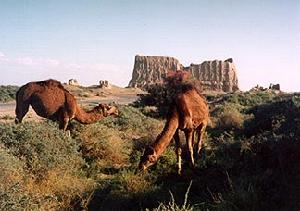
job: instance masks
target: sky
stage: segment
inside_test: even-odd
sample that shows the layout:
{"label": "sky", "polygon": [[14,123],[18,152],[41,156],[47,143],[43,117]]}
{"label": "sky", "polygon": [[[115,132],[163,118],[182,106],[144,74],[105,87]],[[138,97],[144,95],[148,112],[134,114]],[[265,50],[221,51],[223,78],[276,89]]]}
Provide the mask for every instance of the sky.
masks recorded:
{"label": "sky", "polygon": [[270,83],[279,83],[283,91],[300,91],[300,0],[294,0],[206,0],[57,0],[40,1],[36,0],[0,0],[0,85],[21,85],[30,81],[43,80],[52,78],[65,82],[72,78],[77,79],[80,84],[87,85],[98,84],[99,80],[107,80],[116,85],[124,87],[128,85],[132,75],[135,55],[171,56],[177,58],[184,66],[188,66],[192,63],[199,64],[206,60],[224,60],[232,57],[236,66],[239,81],[240,89],[245,91],[257,85],[268,87]]}

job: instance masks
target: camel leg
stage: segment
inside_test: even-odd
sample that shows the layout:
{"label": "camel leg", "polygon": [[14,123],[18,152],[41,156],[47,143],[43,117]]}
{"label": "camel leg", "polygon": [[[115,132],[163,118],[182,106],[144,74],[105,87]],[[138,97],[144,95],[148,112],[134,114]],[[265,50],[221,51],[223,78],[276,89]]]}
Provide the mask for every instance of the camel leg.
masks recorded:
{"label": "camel leg", "polygon": [[205,133],[206,128],[206,124],[202,124],[199,128],[198,130],[197,128],[198,134],[198,138],[197,142],[198,141],[197,149],[197,153],[199,156],[202,145],[203,140]]}
{"label": "camel leg", "polygon": [[193,149],[193,144],[192,146],[193,139],[192,141],[193,133],[195,131],[191,130],[186,130],[185,132],[186,140],[189,156],[190,161],[189,163],[191,168],[194,168],[194,164]]}
{"label": "camel leg", "polygon": [[181,164],[182,166],[181,159],[181,154],[182,152],[181,147],[179,134],[179,130],[177,129],[174,135],[174,136],[176,147],[177,163],[178,167],[177,171],[180,176],[181,173],[181,169],[182,171]]}
{"label": "camel leg", "polygon": [[67,130],[67,127],[69,122],[69,118],[67,114],[63,112],[60,119],[59,124],[59,129],[61,129],[65,131]]}
{"label": "camel leg", "polygon": [[68,124],[70,119],[68,118],[64,118],[60,120],[59,125],[59,129],[62,129],[66,134],[66,135],[70,137],[71,136],[70,131],[71,130],[67,130]]}
{"label": "camel leg", "polygon": [[194,129],[194,132],[192,134],[192,145],[194,148],[195,144],[195,135],[196,131]]}
{"label": "camel leg", "polygon": [[28,101],[23,101],[17,100],[17,103],[15,111],[16,116],[15,121],[16,125],[17,124],[22,122],[22,120],[27,113],[29,109],[29,105],[30,105]]}

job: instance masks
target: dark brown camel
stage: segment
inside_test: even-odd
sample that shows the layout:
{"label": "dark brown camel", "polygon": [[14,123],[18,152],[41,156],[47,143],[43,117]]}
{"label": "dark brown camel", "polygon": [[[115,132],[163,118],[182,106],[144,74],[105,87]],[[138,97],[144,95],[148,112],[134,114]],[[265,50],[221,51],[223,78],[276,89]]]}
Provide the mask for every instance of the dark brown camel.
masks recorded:
{"label": "dark brown camel", "polygon": [[23,118],[29,110],[29,106],[31,105],[33,109],[39,116],[55,121],[59,121],[59,128],[65,130],[67,129],[68,124],[71,119],[75,119],[81,123],[86,124],[92,123],[102,119],[110,115],[118,115],[118,111],[116,107],[103,104],[100,104],[92,109],[93,110],[87,112],[82,109],[78,105],[74,96],[66,90],[60,82],[55,80],[50,79],[50,80],[34,82],[30,82],[24,85],[17,91],[16,98],[16,111],[15,109],[16,116],[15,123],[21,123]]}
{"label": "dark brown camel", "polygon": [[179,94],[175,98],[175,104],[170,115],[167,120],[166,124],[161,134],[157,138],[153,145],[146,148],[142,157],[139,164],[139,169],[145,170],[156,162],[158,158],[165,150],[170,143],[173,137],[174,137],[176,145],[176,150],[178,165],[178,173],[181,174],[181,148],[179,134],[179,129],[184,131],[185,134],[189,157],[189,162],[191,167],[194,167],[194,160],[193,149],[195,144],[194,140],[195,132],[199,133],[198,134],[197,147],[197,152],[199,155],[201,148],[202,142],[206,127],[208,123],[209,117],[209,111],[208,106],[205,99],[193,88]]}

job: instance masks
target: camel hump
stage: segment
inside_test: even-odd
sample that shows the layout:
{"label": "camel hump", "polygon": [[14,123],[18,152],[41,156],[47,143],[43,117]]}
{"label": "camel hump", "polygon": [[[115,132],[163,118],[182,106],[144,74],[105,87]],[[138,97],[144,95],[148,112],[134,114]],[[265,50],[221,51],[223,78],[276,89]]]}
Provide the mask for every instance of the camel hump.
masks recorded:
{"label": "camel hump", "polygon": [[62,83],[58,81],[53,79],[51,79],[42,81],[33,82],[41,86],[46,86],[51,87],[55,86],[54,87],[64,88],[62,84],[60,84]]}
{"label": "camel hump", "polygon": [[207,119],[209,111],[208,112],[208,107],[207,103],[205,99],[202,95],[200,95],[196,89],[190,89],[178,95],[176,99],[176,106],[177,106],[180,119],[180,123],[179,127],[182,129],[190,129],[194,128],[194,126]]}
{"label": "camel hump", "polygon": [[46,88],[57,88],[61,89],[66,92],[69,93],[69,91],[63,86],[61,82],[53,79],[49,79],[47,80],[34,82],[30,82],[29,85],[30,83],[34,86],[36,85]]}
{"label": "camel hump", "polygon": [[47,89],[52,88],[64,91],[66,93],[70,93],[69,91],[65,89],[63,85],[59,81],[52,79],[48,79],[50,80],[38,81],[33,81],[26,84],[20,87],[16,94],[17,98],[21,98],[23,100],[27,100],[31,97],[33,93],[45,91],[43,90]]}

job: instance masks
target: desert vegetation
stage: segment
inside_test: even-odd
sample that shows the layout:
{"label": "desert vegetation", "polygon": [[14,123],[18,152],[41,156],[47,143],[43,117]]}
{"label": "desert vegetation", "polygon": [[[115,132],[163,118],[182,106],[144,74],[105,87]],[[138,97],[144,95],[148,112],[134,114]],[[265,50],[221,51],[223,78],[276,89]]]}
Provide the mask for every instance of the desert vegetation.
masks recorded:
{"label": "desert vegetation", "polygon": [[271,92],[250,92],[220,95],[206,94],[210,108],[210,121],[201,155],[196,164],[195,170],[188,169],[188,162],[183,162],[183,175],[177,176],[175,146],[173,141],[154,166],[144,173],[136,171],[141,156],[145,147],[154,141],[166,122],[160,105],[168,105],[159,100],[170,94],[162,87],[158,86],[132,105],[118,105],[120,113],[118,118],[109,117],[99,122],[88,125],[82,125],[73,120],[70,125],[71,137],[58,129],[57,124],[46,120],[42,122],[26,122],[16,125],[12,123],[0,123],[0,210],[148,210],[297,210],[300,205],[300,162],[300,96],[296,94],[278,94]]}
{"label": "desert vegetation", "polygon": [[17,91],[19,87],[18,86],[14,86],[8,85],[9,86],[0,85],[0,102],[2,102],[2,103],[10,101],[15,100],[15,96]]}

